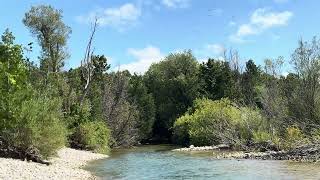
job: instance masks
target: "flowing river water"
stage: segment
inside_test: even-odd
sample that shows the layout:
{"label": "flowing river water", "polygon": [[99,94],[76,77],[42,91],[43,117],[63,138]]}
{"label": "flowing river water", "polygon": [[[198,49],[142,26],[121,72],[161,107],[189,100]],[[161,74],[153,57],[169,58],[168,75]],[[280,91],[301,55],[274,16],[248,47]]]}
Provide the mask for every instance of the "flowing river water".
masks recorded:
{"label": "flowing river water", "polygon": [[147,145],[129,149],[121,149],[113,150],[109,158],[93,162],[85,168],[103,179],[119,179],[138,180],[145,179],[149,180],[172,179],[224,179],[228,180],[231,179],[247,180],[282,179],[320,179],[320,165],[313,163],[298,163],[282,161],[256,160],[219,160],[212,158],[212,153],[208,152],[187,153],[185,152],[173,152],[174,146],[166,145]]}

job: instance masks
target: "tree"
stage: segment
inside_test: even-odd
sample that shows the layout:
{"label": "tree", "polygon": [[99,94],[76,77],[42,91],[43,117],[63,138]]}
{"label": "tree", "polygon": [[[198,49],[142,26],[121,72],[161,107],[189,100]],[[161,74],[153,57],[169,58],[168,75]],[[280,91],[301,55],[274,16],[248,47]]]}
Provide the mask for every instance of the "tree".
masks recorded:
{"label": "tree", "polygon": [[261,74],[260,70],[255,64],[253,60],[250,60],[246,62],[246,67],[245,71],[242,75],[242,92],[244,96],[244,103],[247,105],[254,106],[259,104],[258,94],[257,89],[256,89],[260,82],[260,78]]}
{"label": "tree", "polygon": [[16,92],[22,89],[26,88],[27,84],[26,85],[27,79],[27,70],[24,57],[23,59],[23,50],[21,45],[14,44],[15,37],[13,35],[7,28],[4,33],[1,37],[3,42],[0,42],[0,102],[0,119],[1,121],[0,126],[8,126],[5,124],[10,123],[10,119],[13,118],[12,109],[9,108],[14,108],[12,103],[16,97],[13,96]]}
{"label": "tree", "polygon": [[148,93],[147,87],[145,85],[143,80],[143,76],[141,76],[134,74],[135,75],[131,76],[128,89],[129,99],[131,103],[132,104],[136,106],[139,113],[137,125],[137,127],[139,131],[139,140],[147,140],[151,138],[152,134],[152,129],[155,119],[155,108],[154,99],[151,93]]}
{"label": "tree", "polygon": [[95,120],[100,119],[100,120],[104,119],[103,116],[103,94],[105,91],[105,84],[107,84],[107,70],[111,67],[108,63],[107,58],[103,55],[93,55],[92,60],[93,72],[92,81],[90,86],[90,90],[88,93],[88,99],[90,99],[91,103],[91,119]]}
{"label": "tree", "polygon": [[231,81],[233,81],[228,84],[232,86],[229,87],[230,93],[229,98],[235,101],[235,102],[242,103],[244,98],[244,96],[242,92],[242,66],[241,66],[239,54],[237,50],[230,49],[229,52],[226,49],[224,52],[224,61],[228,62],[229,65],[231,70]]}
{"label": "tree", "polygon": [[69,55],[66,49],[67,40],[71,32],[71,28],[64,24],[62,20],[62,11],[54,9],[52,6],[41,5],[37,6],[33,6],[26,14],[23,20],[24,25],[28,27],[31,33],[36,36],[39,44],[42,49],[41,62],[41,68],[47,72],[58,72],[64,65],[64,61]]}
{"label": "tree", "polygon": [[300,39],[298,48],[293,53],[291,62],[295,69],[296,73],[299,78],[299,83],[297,91],[296,101],[296,105],[299,107],[295,113],[296,115],[296,120],[307,122],[308,125],[315,124],[320,124],[320,111],[319,113],[320,103],[319,98],[320,86],[319,82],[320,76],[320,42],[315,36],[311,42],[304,42]]}
{"label": "tree", "polygon": [[153,64],[147,72],[145,81],[149,91],[153,94],[153,97],[155,101],[156,109],[156,120],[153,129],[153,134],[157,136],[161,139],[167,139],[171,137],[172,131],[171,129],[175,120],[181,115],[192,105],[193,101],[198,95],[198,64],[195,58],[190,51],[186,51],[181,53],[171,54],[158,64]]}
{"label": "tree", "polygon": [[[264,82],[261,89],[260,95],[260,99],[262,104],[262,108],[265,115],[277,128],[281,130],[283,126],[287,125],[288,115],[288,99],[286,99],[285,93],[286,89],[283,89],[282,83],[285,78],[280,76],[281,69],[283,62],[283,57],[279,57],[275,60],[271,59],[266,59],[264,68],[265,72],[263,75],[264,79],[263,80]],[[270,128],[270,132],[274,130]]]}
{"label": "tree", "polygon": [[199,70],[200,91],[203,96],[213,100],[217,100],[222,98],[225,97],[231,97],[233,83],[232,76],[232,72],[229,66],[228,62],[219,61],[212,59],[210,59],[206,62],[201,64]]}
{"label": "tree", "polygon": [[104,116],[108,126],[111,130],[112,143],[111,145],[112,147],[123,146],[129,146],[133,145],[137,142],[138,138],[137,122],[138,112],[135,106],[131,104],[128,100],[128,87],[129,79],[128,72],[124,71],[125,72],[117,72],[110,75],[108,83],[105,86],[105,90],[103,93],[103,108]]}
{"label": "tree", "polygon": [[91,47],[96,30],[97,26],[97,19],[95,19],[89,39],[85,52],[85,54],[84,58],[81,62],[81,69],[80,67],[81,72],[81,76],[83,81],[84,81],[83,90],[82,96],[80,102],[80,104],[81,106],[86,96],[89,91],[90,85],[91,85],[94,73],[94,69],[93,60],[94,57],[92,47]]}
{"label": "tree", "polygon": [[14,37],[8,29],[2,36],[2,40],[0,43],[0,156],[16,158],[27,158],[31,155],[33,161],[42,162],[41,157],[47,158],[50,155],[54,154],[57,149],[64,145],[65,141],[65,127],[61,120],[61,104],[59,98],[51,98],[44,92],[36,92],[29,82],[27,62],[23,56],[23,49],[21,45],[14,44]]}

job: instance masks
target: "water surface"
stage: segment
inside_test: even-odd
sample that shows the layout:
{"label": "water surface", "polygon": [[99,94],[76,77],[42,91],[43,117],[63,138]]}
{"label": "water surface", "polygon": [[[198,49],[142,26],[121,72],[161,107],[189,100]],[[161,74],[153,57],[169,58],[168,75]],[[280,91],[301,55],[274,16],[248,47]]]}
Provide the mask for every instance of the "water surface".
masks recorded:
{"label": "water surface", "polygon": [[127,179],[134,180],[146,179],[150,180],[171,179],[236,179],[242,180],[255,179],[261,180],[266,179],[320,179],[320,165],[312,163],[292,163],[284,161],[242,160],[219,160],[212,158],[210,152],[204,153],[192,153],[174,152],[170,150],[176,147],[168,145],[148,145],[130,149],[120,149],[112,151],[110,158],[93,162],[86,168],[98,176],[104,179]]}

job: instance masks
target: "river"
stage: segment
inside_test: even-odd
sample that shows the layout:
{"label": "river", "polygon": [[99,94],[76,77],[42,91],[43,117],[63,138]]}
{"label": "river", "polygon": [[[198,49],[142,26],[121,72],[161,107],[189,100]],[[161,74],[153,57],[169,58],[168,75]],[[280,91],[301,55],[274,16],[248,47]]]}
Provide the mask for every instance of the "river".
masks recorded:
{"label": "river", "polygon": [[251,180],[278,179],[320,179],[320,165],[312,163],[298,163],[282,161],[256,160],[219,160],[212,158],[210,152],[192,153],[170,151],[176,147],[168,145],[147,145],[129,149],[121,149],[113,150],[109,158],[92,162],[86,169],[92,172],[103,179],[119,179],[138,180],[145,179],[149,180],[172,179],[227,179]]}

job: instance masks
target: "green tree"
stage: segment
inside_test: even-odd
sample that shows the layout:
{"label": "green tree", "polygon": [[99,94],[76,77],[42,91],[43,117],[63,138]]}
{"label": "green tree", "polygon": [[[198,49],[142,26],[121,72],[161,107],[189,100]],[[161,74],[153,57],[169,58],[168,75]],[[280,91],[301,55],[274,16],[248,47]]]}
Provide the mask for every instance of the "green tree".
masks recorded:
{"label": "green tree", "polygon": [[71,28],[64,24],[62,20],[62,11],[54,9],[52,6],[41,5],[37,6],[33,6],[25,15],[23,21],[24,25],[28,27],[31,33],[36,36],[39,44],[42,49],[41,62],[41,68],[47,72],[58,72],[64,65],[64,61],[69,55],[66,48],[67,40],[71,32]]}
{"label": "green tree", "polygon": [[23,51],[21,45],[14,44],[14,37],[10,31],[6,30],[0,43],[0,132],[1,150],[5,150],[5,155],[16,158],[24,158],[29,155],[42,156],[45,158],[55,153],[56,150],[65,144],[65,127],[61,120],[62,116],[60,99],[56,98],[51,99],[45,91],[36,92],[28,81],[28,70],[26,61],[23,57]]}
{"label": "green tree", "polygon": [[244,96],[244,103],[247,105],[254,106],[259,105],[260,101],[258,98],[259,93],[258,95],[257,88],[258,86],[261,81],[260,76],[261,78],[261,72],[259,68],[259,67],[256,66],[253,60],[250,60],[246,62],[246,66],[245,71],[242,75],[242,92]]}
{"label": "green tree", "polygon": [[232,76],[232,72],[229,66],[228,62],[219,61],[212,59],[208,59],[208,61],[200,65],[199,72],[200,89],[200,93],[205,97],[209,98],[210,99],[216,100],[220,99],[224,97],[231,97],[233,83]]}
{"label": "green tree", "polygon": [[146,84],[149,90],[153,95],[155,101],[156,109],[156,119],[153,130],[153,134],[157,136],[162,139],[170,138],[172,131],[171,129],[176,118],[183,114],[192,104],[193,100],[198,96],[198,64],[195,57],[192,55],[191,51],[181,53],[171,54],[158,64],[153,64],[150,68],[146,73]]}
{"label": "green tree", "polygon": [[24,97],[14,97],[14,94],[19,91],[21,91],[27,87],[27,70],[23,56],[23,50],[21,45],[14,44],[14,40],[15,38],[11,32],[7,29],[2,36],[2,40],[0,43],[0,78],[1,76],[0,83],[0,119],[1,121],[0,126],[5,127],[9,125],[12,118],[13,118],[12,109],[10,108],[15,108],[13,104],[12,104],[16,98],[20,98],[23,99]]}
{"label": "green tree", "polygon": [[[110,64],[108,64],[107,58],[103,55],[93,55],[92,59],[93,71],[92,81],[88,91],[88,98],[91,102],[92,107],[91,110],[91,118],[92,120],[96,120],[100,119],[100,120],[104,119],[103,114],[103,94],[105,91],[105,84],[107,84],[107,72],[110,68]],[[85,82],[83,80],[83,87]]]}
{"label": "green tree", "polygon": [[138,111],[139,111],[139,119],[137,123],[137,125],[139,132],[139,139],[142,140],[148,140],[152,135],[152,129],[155,119],[155,106],[153,97],[151,93],[148,93],[147,88],[144,83],[143,78],[144,77],[134,74],[135,75],[131,76],[129,84],[128,91],[130,102],[136,106]]}
{"label": "green tree", "polygon": [[295,115],[294,119],[304,124],[308,124],[307,126],[318,124],[320,124],[320,110],[319,112],[320,104],[319,98],[320,86],[319,82],[320,76],[320,42],[315,36],[311,42],[304,42],[300,39],[298,47],[293,53],[291,61],[295,69],[296,74],[299,78],[299,84],[297,89],[295,98],[296,100],[296,112],[293,112]]}

